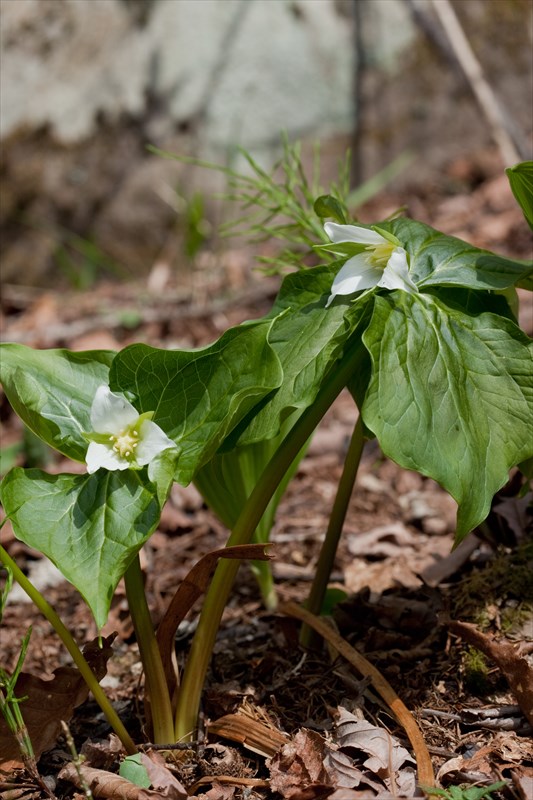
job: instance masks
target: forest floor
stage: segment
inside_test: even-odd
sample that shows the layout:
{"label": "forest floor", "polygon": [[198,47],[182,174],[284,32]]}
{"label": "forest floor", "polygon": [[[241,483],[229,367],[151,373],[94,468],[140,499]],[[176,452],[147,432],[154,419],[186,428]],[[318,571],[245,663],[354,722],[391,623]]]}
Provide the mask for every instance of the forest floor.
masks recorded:
{"label": "forest floor", "polygon": [[[298,645],[299,622],[284,610],[284,603],[305,601],[356,416],[353,400],[343,393],[328,412],[279,507],[272,536],[275,554],[273,570],[280,603],[279,612],[265,611],[251,570],[243,565],[224,616],[203,697],[199,741],[186,750],[145,751],[160,768],[157,791],[125,786],[117,775],[121,752],[98,705],[72,689],[69,657],[55,634],[17,585],[12,589],[2,619],[1,664],[7,671],[14,669],[24,635],[33,627],[23,671],[52,683],[27,680],[29,700],[21,704],[36,751],[40,780],[23,765],[15,743],[0,722],[0,799],[79,798],[88,796],[75,770],[69,769],[73,757],[59,720],[66,720],[78,751],[85,755],[84,768],[100,769],[106,778],[91,784],[94,798],[289,798],[293,800],[414,797],[420,755],[376,685],[330,646],[304,651]],[[430,756],[436,786],[486,786],[502,780],[508,785],[494,796],[522,800],[533,797],[533,733],[510,687],[521,668],[531,669],[533,645],[533,534],[527,498],[517,499],[514,481],[496,498],[487,526],[471,535],[452,553],[456,503],[433,481],[401,469],[383,457],[374,442],[365,449],[331,580],[346,596],[334,611],[335,630],[379,671],[409,710]],[[210,342],[230,326],[268,312],[280,281],[253,271],[250,251],[234,249],[220,254],[200,253],[196,271],[186,276],[163,261],[155,265],[146,280],[123,284],[101,280],[89,292],[4,286],[2,304],[2,339],[38,347],[101,348],[119,349],[136,340],[162,347],[194,347]],[[362,220],[379,220],[403,204],[411,215],[474,244],[522,259],[531,255],[531,240],[521,214],[494,160],[487,157],[451,164],[441,184],[378,197],[361,210]],[[203,502],[195,487],[174,486],[157,530],[141,553],[149,605],[156,626],[180,581],[203,555],[224,545],[228,533]],[[102,685],[137,743],[150,741],[142,704],[143,682],[138,650],[127,613],[124,589],[119,585],[104,636],[116,633]],[[8,522],[1,531],[3,545],[45,596],[81,645],[94,640],[98,633],[86,605],[49,562],[14,538]],[[23,439],[22,426],[1,396],[3,464],[44,465],[51,471],[74,471],[77,466]],[[199,604],[177,631],[176,656],[183,665],[197,623]],[[522,302],[522,327],[533,333],[532,309]],[[462,793],[455,800],[476,800]]]}

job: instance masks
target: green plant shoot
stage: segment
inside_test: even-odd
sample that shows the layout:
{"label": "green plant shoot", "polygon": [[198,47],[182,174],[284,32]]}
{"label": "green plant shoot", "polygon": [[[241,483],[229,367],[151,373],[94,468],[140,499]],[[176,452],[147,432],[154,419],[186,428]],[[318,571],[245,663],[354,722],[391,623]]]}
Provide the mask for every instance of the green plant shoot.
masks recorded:
{"label": "green plant shoot", "polygon": [[[172,483],[196,481],[218,514],[233,529],[228,544],[244,544],[267,537],[277,501],[319,421],[344,386],[350,388],[361,417],[338,503],[322,572],[329,570],[365,436],[377,438],[383,452],[399,465],[435,479],[458,502],[456,544],[487,517],[494,494],[507,482],[509,470],[533,457],[531,422],[533,394],[533,345],[516,321],[516,287],[532,288],[532,264],[484,251],[414,220],[400,218],[364,225],[351,221],[342,191],[312,193],[317,182],[304,183],[298,151],[291,151],[279,186],[250,159],[256,179],[228,173],[234,189],[264,216],[249,225],[259,236],[285,237],[290,244],[279,264],[302,267],[284,278],[270,314],[227,330],[216,342],[198,350],[163,350],[136,343],[117,353],[105,351],[34,350],[14,343],[1,346],[0,377],[10,404],[28,428],[47,445],[87,467],[85,474],[50,474],[41,469],[11,468],[0,484],[0,498],[18,539],[46,555],[81,593],[100,627],[106,622],[116,585],[123,576],[145,671],[156,744],[193,735],[202,687],[218,625],[239,562],[220,561],[205,601],[175,709],[143,592],[137,553],[157,527]],[[523,180],[516,194],[527,218],[529,203]],[[322,574],[312,602],[319,605],[327,581]],[[265,202],[257,190],[257,176],[271,188]],[[311,249],[323,263],[310,268],[306,255]],[[273,606],[272,585],[263,584],[264,597]],[[275,215],[289,212],[290,223],[277,223]],[[233,503],[227,498],[239,484]],[[516,166],[511,181],[523,172]]]}

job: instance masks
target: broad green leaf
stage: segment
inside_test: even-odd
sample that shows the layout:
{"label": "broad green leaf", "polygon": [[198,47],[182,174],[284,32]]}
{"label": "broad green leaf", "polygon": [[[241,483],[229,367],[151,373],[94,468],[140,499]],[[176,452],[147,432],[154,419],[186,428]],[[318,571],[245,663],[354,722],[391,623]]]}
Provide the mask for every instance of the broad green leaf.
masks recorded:
{"label": "broad green leaf", "polygon": [[480,290],[500,290],[524,281],[533,274],[533,263],[505,258],[474,247],[455,237],[447,236],[424,224],[410,219],[397,219],[387,223],[380,223],[381,227],[390,231],[398,238],[410,256],[410,274],[420,290],[434,286],[459,286]]}
{"label": "broad green leaf", "polygon": [[427,297],[431,296],[436,298],[449,308],[473,316],[477,316],[483,313],[488,312],[505,318],[516,324],[518,319],[515,313],[516,305],[516,292],[513,287],[497,292],[483,292],[457,287],[452,288],[442,287],[433,287],[423,292]]}
{"label": "broad green leaf", "polygon": [[326,590],[320,611],[320,616],[332,616],[335,606],[349,598],[347,592],[342,589],[333,586],[329,586]]}
{"label": "broad green leaf", "polygon": [[271,319],[242,325],[227,331],[215,344],[195,351],[163,350],[140,344],[130,346],[116,356],[110,374],[111,389],[131,394],[137,407],[141,412],[154,411],[153,420],[178,444],[179,456],[174,479],[188,484],[197,469],[215,453],[224,439],[235,426],[256,404],[279,386],[283,376],[277,356],[269,343],[269,333],[272,326]]}
{"label": "broad green leaf", "polygon": [[158,524],[160,509],[151,484],[143,485],[144,472],[129,470],[118,472],[99,470],[94,475],[48,474],[40,470],[15,468],[4,479],[0,485],[0,498],[18,539],[46,555],[78,590],[91,608],[98,626],[102,627],[106,621],[112,597],[117,584],[136,554]]}
{"label": "broad green leaf", "polygon": [[338,199],[330,195],[322,195],[315,200],[314,207],[315,212],[321,219],[330,218],[334,219],[337,223],[346,224],[345,209]]}
{"label": "broad green leaf", "polygon": [[152,782],[149,776],[146,768],[142,762],[143,756],[140,752],[126,757],[121,763],[119,769],[119,776],[142,788],[147,788],[151,786]]}
{"label": "broad green leaf", "polygon": [[154,484],[158,501],[161,508],[164,506],[173,483],[179,454],[172,448],[160,452],[148,466],[148,478]]}
{"label": "broad green leaf", "polygon": [[1,344],[0,349],[0,378],[9,401],[15,411],[27,426],[45,442],[74,460],[84,461],[87,445],[81,433],[91,430],[90,410],[97,386],[108,383],[109,368],[115,353],[108,351],[73,352],[60,349],[38,351],[20,344]]}
{"label": "broad green leaf", "polygon": [[289,416],[293,416],[293,421],[305,409],[312,404],[330,369],[342,353],[348,337],[368,320],[373,299],[370,294],[353,303],[351,298],[343,298],[325,311],[325,306],[334,276],[339,269],[338,264],[311,269],[288,275],[285,279],[271,313],[278,315],[273,325],[269,340],[281,363],[284,375],[283,383],[278,392],[270,397],[260,410],[255,409],[253,418],[244,420],[232,436],[232,444],[238,440],[239,446],[275,437]]}
{"label": "broad green leaf", "polygon": [[493,313],[470,314],[447,305],[437,296],[393,292],[376,298],[372,320],[363,338],[372,360],[372,376],[362,411],[365,424],[375,433],[385,454],[402,466],[436,479],[458,501],[457,543],[487,516],[493,495],[507,481],[509,469],[533,454],[532,418],[533,402],[533,354],[530,340],[514,323]]}
{"label": "broad green leaf", "polygon": [[531,228],[533,229],[533,161],[525,161],[505,170],[510,184],[511,189],[517,201],[521,208],[525,218]]}

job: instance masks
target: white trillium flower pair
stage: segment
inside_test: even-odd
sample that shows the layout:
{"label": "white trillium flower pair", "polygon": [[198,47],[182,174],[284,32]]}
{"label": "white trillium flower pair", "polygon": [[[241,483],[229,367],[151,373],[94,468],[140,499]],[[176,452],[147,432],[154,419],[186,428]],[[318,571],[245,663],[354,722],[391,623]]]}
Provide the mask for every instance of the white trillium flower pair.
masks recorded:
{"label": "white trillium flower pair", "polygon": [[90,418],[93,431],[84,435],[90,441],[86,456],[87,470],[90,475],[100,468],[110,470],[122,470],[142,467],[149,464],[164,450],[177,447],[175,442],[170,439],[158,425],[151,421],[154,412],[138,413],[131,403],[121,396],[112,392],[107,385],[100,385],[97,390],[91,407]]}
{"label": "white trillium flower pair", "polygon": [[409,275],[408,254],[397,239],[390,234],[390,240],[375,230],[353,225],[345,225],[328,222],[324,226],[327,235],[334,244],[348,243],[364,246],[364,250],[349,258],[336,275],[331,288],[331,294],[326,304],[327,308],[337,295],[348,295],[375,287],[385,288],[390,290],[399,289],[413,293],[419,291]]}

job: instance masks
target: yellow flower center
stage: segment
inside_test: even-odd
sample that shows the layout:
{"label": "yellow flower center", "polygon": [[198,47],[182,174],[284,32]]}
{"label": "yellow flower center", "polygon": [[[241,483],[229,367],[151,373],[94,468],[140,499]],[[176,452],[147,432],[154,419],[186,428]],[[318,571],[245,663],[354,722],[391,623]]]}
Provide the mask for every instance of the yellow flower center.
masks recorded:
{"label": "yellow flower center", "polygon": [[374,245],[370,245],[366,248],[368,253],[366,260],[371,266],[384,270],[396,246],[392,243],[388,242],[383,242],[382,244]]}
{"label": "yellow flower center", "polygon": [[134,429],[127,428],[116,435],[112,435],[108,438],[113,442],[113,450],[119,454],[122,458],[131,459],[133,458],[135,449],[138,445],[139,433]]}

